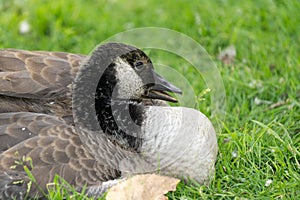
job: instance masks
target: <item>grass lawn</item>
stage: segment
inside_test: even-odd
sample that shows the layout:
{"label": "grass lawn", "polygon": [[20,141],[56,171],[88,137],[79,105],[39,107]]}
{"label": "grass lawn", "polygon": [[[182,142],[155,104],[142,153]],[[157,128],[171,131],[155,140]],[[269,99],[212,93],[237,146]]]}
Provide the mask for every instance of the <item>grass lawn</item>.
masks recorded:
{"label": "grass lawn", "polygon": [[[296,0],[283,1],[279,0],[244,1],[225,0],[207,1],[165,1],[158,0],[134,2],[135,1],[101,0],[56,1],[50,0],[0,0],[0,48],[16,48],[33,50],[64,51],[76,53],[87,54],[100,42],[115,34],[132,28],[152,26],[169,28],[190,36],[205,48],[217,65],[222,77],[226,92],[226,117],[222,122],[223,127],[218,133],[219,150],[215,177],[209,186],[203,186],[180,183],[177,188],[176,192],[170,192],[166,195],[171,199],[300,199],[300,11],[300,1]],[[237,54],[234,61],[227,66],[218,60],[218,54],[229,45],[233,45],[236,49]],[[206,88],[204,81],[196,80],[193,72],[181,71],[195,89],[200,91]],[[30,32],[22,34],[19,31],[19,26],[24,19],[30,26]],[[166,54],[165,61],[180,71],[181,61],[176,62]],[[209,115],[210,101],[199,102],[201,111]],[[50,199],[60,199],[60,192],[50,194]],[[84,198],[82,194],[77,199]]]}

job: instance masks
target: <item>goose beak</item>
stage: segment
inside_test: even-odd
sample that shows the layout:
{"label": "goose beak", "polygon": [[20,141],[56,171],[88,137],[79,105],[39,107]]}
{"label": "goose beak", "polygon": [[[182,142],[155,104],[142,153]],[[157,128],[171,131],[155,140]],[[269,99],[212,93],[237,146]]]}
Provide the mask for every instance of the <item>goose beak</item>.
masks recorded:
{"label": "goose beak", "polygon": [[163,100],[175,103],[179,101],[166,92],[178,93],[176,94],[182,94],[182,92],[180,89],[168,82],[162,77],[156,73],[154,71],[154,76],[155,84],[149,88],[147,93],[144,97],[146,98],[157,99]]}

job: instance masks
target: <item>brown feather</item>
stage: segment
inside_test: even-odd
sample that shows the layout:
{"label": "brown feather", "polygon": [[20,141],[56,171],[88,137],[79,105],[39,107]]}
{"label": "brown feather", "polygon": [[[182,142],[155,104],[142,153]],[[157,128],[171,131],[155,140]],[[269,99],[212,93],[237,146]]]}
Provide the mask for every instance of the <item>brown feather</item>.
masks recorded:
{"label": "brown feather", "polygon": [[[85,149],[73,127],[65,123],[67,118],[71,118],[68,123],[72,124],[71,96],[70,87],[78,71],[79,66],[88,56],[78,55],[60,52],[52,52],[30,51],[9,49],[0,51],[0,165],[0,174],[7,173],[14,167],[20,174],[24,173],[22,165],[25,164],[31,169],[31,165],[27,162],[20,165],[24,156],[31,158],[34,162],[31,172],[35,177],[42,189],[46,191],[46,184],[53,181],[54,174],[57,174],[61,176],[71,184],[79,188],[100,184],[108,178],[116,178],[120,173],[114,169],[111,169],[98,163],[92,155]],[[38,191],[34,184],[29,195],[35,194]],[[64,120],[53,116],[37,113],[44,113],[66,118]],[[110,177],[104,176],[107,172],[111,174]],[[26,190],[26,182],[22,185]],[[15,163],[19,160],[19,166]]]}
{"label": "brown feather", "polygon": [[76,75],[80,65],[88,56],[59,52],[53,53],[54,52],[31,51],[9,49],[0,51],[0,94],[13,97],[20,97],[34,99],[54,99],[60,97],[65,97],[67,93],[70,93],[68,85],[71,84]]}
{"label": "brown feather", "polygon": [[[31,172],[38,182],[38,185],[45,191],[47,183],[51,183],[55,174],[62,176],[67,182],[81,189],[84,185],[88,186],[99,185],[104,181],[111,179],[116,178],[120,175],[118,171],[107,166],[101,164],[102,162],[94,158],[84,147],[79,137],[76,133],[74,127],[66,124],[58,118],[44,114],[30,113],[2,113],[0,116],[0,141],[5,141],[9,148],[3,149],[4,145],[0,143],[3,150],[7,150],[1,153],[0,158],[0,171],[6,171],[11,170],[15,165],[15,170],[22,172],[24,163],[30,168],[33,167]],[[33,159],[32,167],[28,161],[21,164],[23,157]],[[37,192],[37,189],[34,185],[31,191],[32,195]],[[9,137],[14,139],[8,140]],[[15,163],[19,160],[19,164]]]}

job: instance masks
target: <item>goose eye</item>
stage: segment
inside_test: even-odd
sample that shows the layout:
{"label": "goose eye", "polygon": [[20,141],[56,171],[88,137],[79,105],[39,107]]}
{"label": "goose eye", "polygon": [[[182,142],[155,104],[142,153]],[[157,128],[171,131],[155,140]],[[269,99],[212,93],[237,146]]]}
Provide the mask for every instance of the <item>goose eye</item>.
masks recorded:
{"label": "goose eye", "polygon": [[135,68],[140,69],[144,68],[143,67],[143,62],[139,61],[138,61],[134,64],[135,66]]}

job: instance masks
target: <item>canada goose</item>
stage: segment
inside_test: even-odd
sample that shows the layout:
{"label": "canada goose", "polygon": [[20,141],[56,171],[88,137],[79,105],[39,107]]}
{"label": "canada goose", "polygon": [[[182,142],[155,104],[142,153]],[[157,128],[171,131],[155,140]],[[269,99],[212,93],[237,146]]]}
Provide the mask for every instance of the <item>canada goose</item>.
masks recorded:
{"label": "canada goose", "polygon": [[165,104],[158,100],[176,102],[175,98],[165,92],[182,93],[179,89],[166,81],[154,72],[151,61],[144,52],[134,47],[119,43],[107,43],[96,48],[90,57],[67,53],[14,50],[0,50],[0,199],[21,199],[25,197],[30,181],[24,170],[25,164],[36,180],[37,184],[33,183],[30,188],[29,197],[42,197],[41,190],[46,191],[46,185],[51,182],[56,174],[61,176],[79,191],[86,185],[86,192],[90,195],[99,197],[107,188],[116,183],[118,178],[125,177],[129,174],[155,172],[167,175],[193,179],[202,184],[208,182],[213,175],[217,151],[217,144],[215,132],[211,123],[203,114],[196,110],[182,107],[156,106]]}

